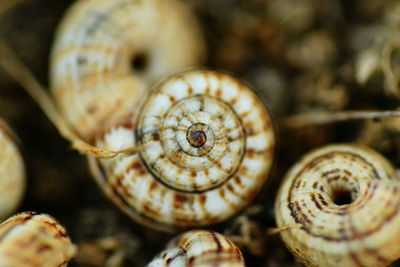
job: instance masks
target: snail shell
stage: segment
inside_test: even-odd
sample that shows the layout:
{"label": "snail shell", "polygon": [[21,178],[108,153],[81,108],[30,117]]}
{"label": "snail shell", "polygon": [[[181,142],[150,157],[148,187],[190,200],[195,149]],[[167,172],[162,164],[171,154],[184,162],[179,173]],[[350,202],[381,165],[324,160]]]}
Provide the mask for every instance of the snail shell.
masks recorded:
{"label": "snail shell", "polygon": [[225,267],[244,267],[245,265],[241,251],[225,236],[215,232],[200,230],[194,230],[185,233],[177,237],[170,242],[166,249],[157,255],[147,266],[150,267],[164,267],[168,266],[175,267],[183,267],[187,266],[198,267],[210,267],[214,266]]}
{"label": "snail shell", "polygon": [[51,67],[50,76],[52,92],[62,114],[82,137],[88,141],[92,141],[92,136],[102,130],[104,126],[114,122],[120,116],[131,111],[148,87],[154,82],[169,73],[200,64],[204,56],[204,43],[197,23],[193,15],[182,1],[170,0],[82,0],[76,2],[67,13],[58,29],[50,60]]}
{"label": "snail shell", "polygon": [[43,267],[66,266],[68,261],[74,256],[76,249],[69,239],[65,230],[57,221],[48,215],[31,212],[24,212],[11,217],[0,225],[0,258],[1,266],[10,266]]}
{"label": "snail shell", "polygon": [[0,118],[0,221],[5,219],[16,210],[22,199],[25,187],[26,179],[24,163],[18,147],[16,138],[8,126]]}
{"label": "snail shell", "polygon": [[354,145],[331,145],[316,150],[303,157],[288,173],[279,191],[276,202],[276,218],[278,226],[301,224],[302,228],[293,228],[280,233],[287,246],[298,259],[308,266],[385,266],[392,262],[400,257],[400,186],[400,182],[393,168],[388,161],[376,152],[368,148]]}
{"label": "snail shell", "polygon": [[120,155],[113,159],[101,160],[90,158],[90,164],[95,177],[103,190],[120,208],[136,220],[148,226],[164,230],[170,230],[175,227],[181,228],[212,224],[226,219],[236,213],[253,199],[261,188],[268,175],[273,158],[275,142],[275,135],[269,115],[262,103],[247,85],[230,75],[208,70],[200,70],[181,73],[170,77],[153,90],[142,106],[137,120],[129,118],[123,123],[116,125],[96,140],[96,147],[112,150],[120,150],[133,146],[143,146],[143,151],[134,155]]}

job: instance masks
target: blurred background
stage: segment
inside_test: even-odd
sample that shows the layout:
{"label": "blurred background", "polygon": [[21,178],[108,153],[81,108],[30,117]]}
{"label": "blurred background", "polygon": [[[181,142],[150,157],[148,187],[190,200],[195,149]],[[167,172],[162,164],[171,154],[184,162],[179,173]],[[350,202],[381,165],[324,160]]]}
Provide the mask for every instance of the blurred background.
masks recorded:
{"label": "blurred background", "polygon": [[[208,49],[206,66],[232,72],[240,76],[253,85],[257,92],[272,112],[279,137],[278,152],[274,170],[266,188],[254,204],[230,221],[211,228],[239,240],[249,266],[300,266],[283,245],[278,235],[266,236],[266,230],[275,226],[273,215],[273,203],[276,190],[287,169],[304,153],[315,147],[334,142],[354,142],[372,147],[387,156],[397,167],[400,163],[400,119],[393,118],[378,120],[350,121],[320,126],[294,127],[288,119],[291,115],[308,112],[351,110],[395,110],[399,103],[398,78],[400,74],[400,1],[340,0],[187,0],[198,17],[206,38]],[[74,243],[79,246],[79,253],[69,266],[143,266],[158,252],[163,248],[172,235],[149,230],[133,222],[113,206],[102,194],[90,177],[85,158],[71,149],[69,143],[60,136],[54,127],[28,95],[0,69],[0,116],[6,120],[20,138],[27,167],[28,185],[20,211],[32,210],[50,214],[59,220],[68,230]],[[15,0],[0,0],[0,36],[9,44],[43,84],[47,86],[49,52],[56,27],[66,9],[73,2],[68,0],[25,0],[6,12],[1,10]]]}

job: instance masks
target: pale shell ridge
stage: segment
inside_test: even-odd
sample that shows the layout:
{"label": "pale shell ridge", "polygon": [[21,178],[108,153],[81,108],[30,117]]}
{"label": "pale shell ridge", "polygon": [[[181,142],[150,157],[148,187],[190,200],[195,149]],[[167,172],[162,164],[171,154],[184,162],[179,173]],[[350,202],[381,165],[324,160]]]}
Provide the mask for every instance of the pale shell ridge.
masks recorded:
{"label": "pale shell ridge", "polygon": [[21,201],[25,190],[26,180],[25,166],[17,142],[17,140],[5,122],[0,119],[0,192],[0,221],[6,219],[10,214],[14,213]]}

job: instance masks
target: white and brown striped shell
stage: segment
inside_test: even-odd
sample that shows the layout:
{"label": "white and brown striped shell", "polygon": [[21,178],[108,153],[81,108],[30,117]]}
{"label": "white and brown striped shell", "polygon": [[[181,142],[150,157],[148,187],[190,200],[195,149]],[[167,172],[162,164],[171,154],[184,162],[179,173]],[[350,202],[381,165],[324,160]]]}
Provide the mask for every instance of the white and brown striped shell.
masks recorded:
{"label": "white and brown striped shell", "polygon": [[0,225],[0,266],[7,266],[43,267],[67,266],[67,262],[73,257],[76,251],[76,247],[71,242],[64,228],[54,219],[48,215],[31,212],[24,212],[11,217]]}
{"label": "white and brown striped shell", "polygon": [[0,221],[4,220],[13,213],[14,213],[21,201],[25,190],[26,178],[24,162],[22,157],[14,135],[5,122],[0,119]]}
{"label": "white and brown striped shell", "polygon": [[300,224],[302,228],[290,227],[280,234],[287,246],[300,261],[309,266],[386,266],[400,257],[400,182],[389,162],[375,151],[365,147],[344,144],[327,146],[316,150],[303,157],[288,173],[279,191],[276,202],[276,218],[278,226],[282,227],[295,224]]}
{"label": "white and brown striped shell", "polygon": [[193,15],[183,1],[171,0],[79,0],[71,7],[64,18],[58,30],[52,52],[50,78],[52,92],[62,114],[76,131],[87,141],[92,141],[93,136],[107,126],[114,123],[119,117],[131,112],[133,108],[143,96],[145,90],[153,86],[153,82],[158,80],[170,73],[201,64],[204,54],[204,42],[197,23]]}
{"label": "white and brown striped shell", "polygon": [[250,88],[243,82],[227,74],[206,70],[182,72],[170,77],[155,88],[144,102],[137,119],[129,118],[124,122],[113,127],[96,140],[96,147],[112,150],[120,150],[133,146],[143,146],[143,151],[134,155],[120,155],[112,159],[102,160],[90,159],[92,170],[100,186],[111,199],[124,211],[139,222],[155,228],[166,230],[212,224],[225,220],[236,213],[254,199],[266,180],[274,156],[275,138],[273,127],[267,110]]}
{"label": "white and brown striped shell", "polygon": [[222,267],[244,267],[245,263],[241,251],[225,236],[215,232],[200,230],[194,230],[185,233],[175,238],[168,244],[167,249],[158,254],[147,266],[150,267],[201,267],[211,267],[215,266]]}

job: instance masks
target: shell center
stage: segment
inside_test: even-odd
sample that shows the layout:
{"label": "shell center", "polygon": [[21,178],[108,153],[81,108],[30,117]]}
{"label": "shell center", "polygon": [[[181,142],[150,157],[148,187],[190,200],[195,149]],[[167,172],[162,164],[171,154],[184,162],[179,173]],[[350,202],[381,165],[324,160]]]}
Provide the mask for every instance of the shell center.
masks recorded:
{"label": "shell center", "polygon": [[207,141],[207,137],[205,129],[202,129],[206,126],[205,125],[201,123],[197,123],[193,125],[188,129],[186,137],[188,141],[192,147],[199,148],[203,146]]}

